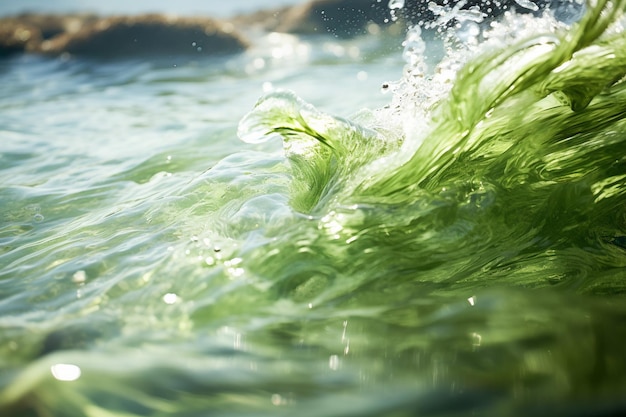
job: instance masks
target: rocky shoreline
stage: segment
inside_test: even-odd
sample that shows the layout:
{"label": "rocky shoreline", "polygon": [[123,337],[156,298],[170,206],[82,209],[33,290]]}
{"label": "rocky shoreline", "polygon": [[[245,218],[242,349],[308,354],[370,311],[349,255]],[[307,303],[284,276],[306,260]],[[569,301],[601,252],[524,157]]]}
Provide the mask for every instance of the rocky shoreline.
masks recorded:
{"label": "rocky shoreline", "polygon": [[54,56],[65,54],[102,59],[167,55],[201,55],[221,53],[235,53],[246,49],[249,43],[234,27],[232,23],[219,21],[211,18],[199,18],[177,17],[153,14],[129,16],[102,17],[94,15],[48,15],[31,13],[0,19],[0,57],[22,52],[36,53]]}
{"label": "rocky shoreline", "polygon": [[[206,55],[235,53],[245,50],[251,43],[246,36],[252,30],[270,31],[300,34],[331,34],[337,37],[350,37],[368,33],[378,33],[381,28],[401,30],[408,24],[436,18],[426,1],[406,2],[405,7],[397,11],[397,22],[393,22],[387,0],[311,0],[306,4],[258,12],[225,20],[219,20],[208,17],[178,17],[154,14],[106,17],[89,14],[70,14],[60,15],[27,13],[9,17],[0,18],[0,57],[21,53],[35,53],[53,56],[67,55],[107,59],[170,55]],[[464,8],[475,7],[480,1],[466,1]],[[500,7],[502,11],[515,4],[512,0]],[[546,0],[535,2],[545,7]]]}

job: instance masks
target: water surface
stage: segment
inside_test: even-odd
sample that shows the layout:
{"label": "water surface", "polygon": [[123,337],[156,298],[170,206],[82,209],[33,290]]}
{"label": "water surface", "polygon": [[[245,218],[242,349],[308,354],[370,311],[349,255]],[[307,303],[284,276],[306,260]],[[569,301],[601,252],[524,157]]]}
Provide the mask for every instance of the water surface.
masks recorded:
{"label": "water surface", "polygon": [[453,10],[461,27],[432,41],[433,33],[413,29],[405,39],[383,34],[350,39],[263,34],[245,54],[204,59],[182,58],[109,62],[21,55],[0,61],[0,216],[0,409],[9,416],[281,415],[330,416],[497,415],[604,415],[624,410],[626,237],[624,139],[626,48],[620,19],[601,7],[623,9],[623,2],[599,2],[576,26],[545,17],[508,15],[481,36],[476,21]]}

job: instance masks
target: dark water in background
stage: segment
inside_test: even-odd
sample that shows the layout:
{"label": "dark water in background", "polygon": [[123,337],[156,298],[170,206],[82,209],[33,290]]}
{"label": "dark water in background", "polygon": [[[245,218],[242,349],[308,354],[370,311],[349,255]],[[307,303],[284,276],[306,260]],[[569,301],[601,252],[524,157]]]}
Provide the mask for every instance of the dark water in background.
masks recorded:
{"label": "dark water in background", "polygon": [[[0,62],[0,266],[0,414],[24,416],[265,415],[339,416],[488,415],[617,415],[624,410],[626,317],[623,295],[626,275],[625,132],[626,93],[621,78],[626,71],[623,28],[620,23],[605,31],[593,8],[581,27],[570,28],[547,17],[509,16],[483,39],[470,16],[456,16],[462,25],[444,49],[426,33],[410,32],[402,54],[401,39],[383,35],[346,40],[267,34],[246,54],[211,60],[163,60],[108,63],[19,56]],[[380,93],[382,83],[391,81],[387,94]],[[437,69],[433,56],[446,56]],[[246,116],[263,93],[270,93]]]}

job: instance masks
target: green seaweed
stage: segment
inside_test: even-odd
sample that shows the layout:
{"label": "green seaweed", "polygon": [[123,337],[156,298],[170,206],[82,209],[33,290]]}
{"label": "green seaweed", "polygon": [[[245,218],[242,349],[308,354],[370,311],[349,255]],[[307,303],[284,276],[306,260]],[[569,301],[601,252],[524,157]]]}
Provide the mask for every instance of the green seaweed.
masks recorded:
{"label": "green seaweed", "polygon": [[[289,93],[281,92],[267,95],[241,123],[241,135],[281,134],[293,174],[291,204],[296,210],[315,217],[310,226],[319,232],[300,249],[271,251],[276,259],[263,261],[287,270],[297,263],[298,253],[314,253],[318,263],[328,263],[335,274],[359,275],[367,263],[368,281],[386,276],[429,282],[446,282],[445,292],[459,285],[492,285],[491,276],[500,284],[539,287],[557,284],[567,287],[569,279],[578,274],[566,266],[573,252],[585,257],[589,272],[624,267],[623,249],[611,243],[624,236],[624,157],[626,101],[624,84],[620,81],[626,74],[626,56],[623,33],[605,33],[607,28],[621,13],[624,3],[603,1],[591,6],[583,19],[567,31],[525,39],[503,50],[492,51],[471,60],[459,73],[449,95],[434,105],[430,130],[411,158],[393,157],[406,151],[390,139],[387,143],[370,129],[323,114]],[[584,293],[607,287],[598,274],[575,286]],[[625,284],[611,279],[612,292],[623,293]],[[271,269],[268,276],[283,276],[279,270]],[[370,168],[383,160],[385,169]],[[542,270],[542,274],[532,274],[533,267]],[[293,234],[303,233],[301,223]]]}

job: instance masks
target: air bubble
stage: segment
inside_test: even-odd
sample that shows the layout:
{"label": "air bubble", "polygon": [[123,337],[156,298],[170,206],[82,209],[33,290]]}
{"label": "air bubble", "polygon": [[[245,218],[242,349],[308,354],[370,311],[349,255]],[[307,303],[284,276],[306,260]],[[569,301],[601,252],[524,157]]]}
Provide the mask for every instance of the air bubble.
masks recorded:
{"label": "air bubble", "polygon": [[33,216],[33,220],[36,222],[42,222],[44,220],[44,216],[39,213],[38,213]]}

